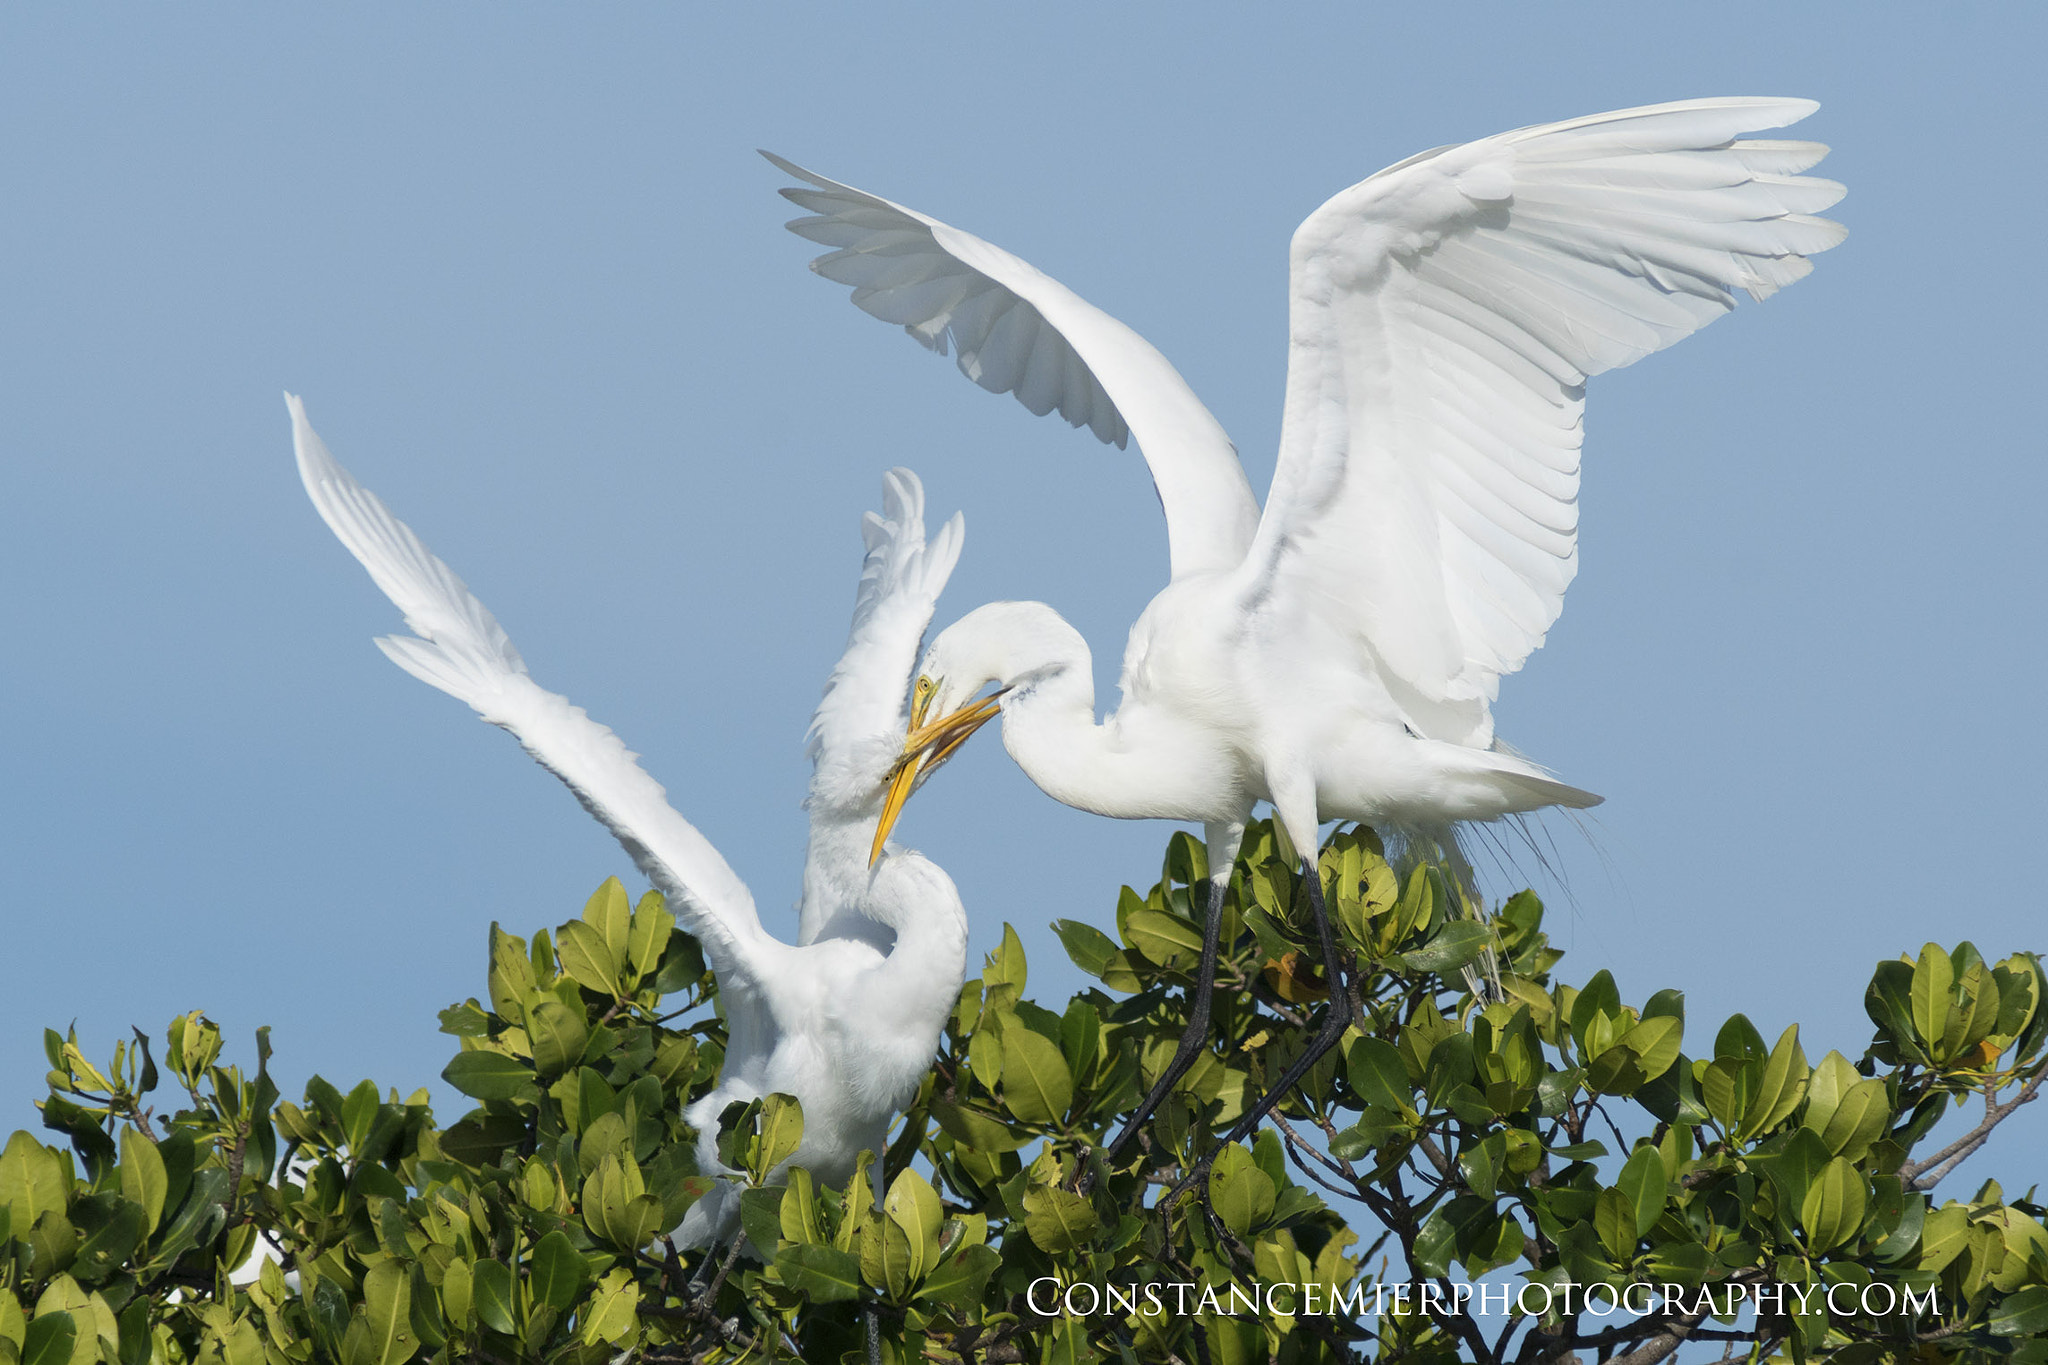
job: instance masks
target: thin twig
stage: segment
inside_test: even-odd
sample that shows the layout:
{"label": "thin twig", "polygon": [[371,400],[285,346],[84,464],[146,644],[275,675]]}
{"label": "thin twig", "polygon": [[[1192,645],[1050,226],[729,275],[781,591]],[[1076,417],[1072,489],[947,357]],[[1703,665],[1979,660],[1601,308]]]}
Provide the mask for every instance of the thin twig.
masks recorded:
{"label": "thin twig", "polygon": [[2037,1072],[2010,1101],[2002,1105],[1994,1103],[1996,1088],[1987,1083],[1984,1092],[1986,1111],[1984,1119],[1972,1130],[1924,1161],[1903,1163],[1898,1172],[1910,1191],[1923,1192],[1929,1190],[1987,1142],[1993,1130],[2020,1107],[2038,1097],[2048,1072]]}

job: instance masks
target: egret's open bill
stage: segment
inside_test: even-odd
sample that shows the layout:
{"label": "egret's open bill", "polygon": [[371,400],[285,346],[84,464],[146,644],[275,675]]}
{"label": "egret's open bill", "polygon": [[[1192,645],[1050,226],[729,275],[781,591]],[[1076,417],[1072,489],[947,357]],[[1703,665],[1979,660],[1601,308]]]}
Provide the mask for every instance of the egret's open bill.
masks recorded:
{"label": "egret's open bill", "polygon": [[923,722],[936,688],[930,676],[920,676],[914,696],[910,724],[902,752],[892,767],[890,784],[870,851],[870,864],[879,858],[886,840],[911,793],[942,764],[947,761],[974,732],[1000,713],[1000,692],[967,705],[926,726]]}

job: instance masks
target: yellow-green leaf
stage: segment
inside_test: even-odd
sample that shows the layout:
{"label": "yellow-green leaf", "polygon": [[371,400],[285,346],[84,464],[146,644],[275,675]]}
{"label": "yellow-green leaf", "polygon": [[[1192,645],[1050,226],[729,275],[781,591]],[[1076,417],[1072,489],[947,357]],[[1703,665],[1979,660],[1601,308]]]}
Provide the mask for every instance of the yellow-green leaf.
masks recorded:
{"label": "yellow-green leaf", "polygon": [[909,1279],[913,1284],[937,1265],[943,1210],[938,1194],[924,1177],[914,1170],[906,1169],[891,1183],[884,1202],[884,1212],[904,1233],[910,1256]]}
{"label": "yellow-green leaf", "polygon": [[147,1232],[154,1232],[160,1223],[168,1185],[166,1168],[154,1142],[131,1128],[123,1128],[120,1139],[120,1175],[122,1194],[144,1209]]}
{"label": "yellow-green leaf", "polygon": [[1072,1097],[1072,1079],[1063,1056],[1055,1044],[1018,1022],[1003,1030],[1002,1043],[1003,1098],[1012,1114],[1028,1122],[1055,1123],[1065,1114]]}

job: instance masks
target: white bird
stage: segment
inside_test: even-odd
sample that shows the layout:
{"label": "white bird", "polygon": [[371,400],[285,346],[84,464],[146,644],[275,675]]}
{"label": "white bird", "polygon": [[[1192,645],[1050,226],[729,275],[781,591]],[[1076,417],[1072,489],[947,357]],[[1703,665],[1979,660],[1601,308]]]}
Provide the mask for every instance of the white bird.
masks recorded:
{"label": "white bird", "polygon": [[[383,652],[413,676],[467,703],[486,720],[507,730],[612,833],[703,947],[717,975],[729,1036],[719,1083],[685,1113],[697,1130],[700,1169],[731,1176],[716,1158],[717,1122],[726,1105],[782,1091],[803,1103],[802,1144],[790,1159],[827,1184],[843,1183],[862,1149],[882,1152],[889,1121],[914,1095],[958,995],[966,963],[967,921],[952,879],[923,855],[892,846],[869,867],[883,805],[908,793],[888,780],[906,734],[909,676],[936,600],[958,558],[965,530],[958,514],[926,543],[921,483],[907,468],[884,476],[884,513],[864,516],[865,557],[848,642],[811,721],[807,745],[815,766],[806,803],[810,819],[797,944],[784,943],[763,930],[748,890],[709,842],[669,805],[664,792],[611,730],[534,681],[502,627],[458,577],[333,458],[308,423],[300,399],[288,395],[299,473],[320,516],[403,614],[414,635],[378,638]],[[723,1181],[689,1210],[678,1236],[688,1246],[726,1238],[737,1219],[737,1189]]]}
{"label": "white bird", "polygon": [[[1212,869],[1229,869],[1254,801],[1270,801],[1289,838],[1312,861],[1321,822],[1342,818],[1450,843],[1454,824],[1600,800],[1553,777],[1497,740],[1490,711],[1500,681],[1542,643],[1577,567],[1577,498],[1584,381],[1665,347],[1734,308],[1738,291],[1760,299],[1804,275],[1844,229],[1816,215],[1843,194],[1837,183],[1803,176],[1827,151],[1817,143],[1741,138],[1805,118],[1817,105],[1793,99],[1717,98],[1637,108],[1522,129],[1417,155],[1335,195],[1299,226],[1290,249],[1289,364],[1277,471],[1262,513],[1227,435],[1163,356],[1134,332],[1015,256],[941,221],[770,157],[807,186],[781,192],[811,213],[789,229],[834,249],[811,263],[862,307],[942,354],[950,346],[970,379],[1119,445],[1136,436],[1166,515],[1172,580],[1132,627],[1123,662],[1121,706],[1098,724],[1087,643],[1047,605],[1012,602],[984,605],[938,635],[920,667],[937,719],[911,736],[911,753],[958,745],[987,712],[958,709],[989,682],[999,686],[1004,745],[1033,781],[1061,802],[1110,816],[1203,821]],[[1201,1047],[1225,875],[1215,877],[1190,1036],[1120,1145]],[[1303,1068],[1340,1035],[1348,1015],[1339,989]]]}

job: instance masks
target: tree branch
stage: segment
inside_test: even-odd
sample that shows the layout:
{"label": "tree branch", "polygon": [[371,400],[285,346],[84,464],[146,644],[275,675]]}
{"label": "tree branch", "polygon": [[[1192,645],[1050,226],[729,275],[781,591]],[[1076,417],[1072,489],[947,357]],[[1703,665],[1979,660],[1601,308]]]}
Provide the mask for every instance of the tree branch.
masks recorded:
{"label": "tree branch", "polygon": [[2002,1105],[1994,1103],[1996,1089],[1988,1083],[1984,1091],[1986,1110],[1985,1117],[1977,1126],[1944,1149],[1923,1161],[1902,1163],[1898,1172],[1909,1191],[1922,1192],[1929,1190],[1987,1142],[1994,1129],[2020,1107],[2038,1097],[2048,1072],[2037,1072],[2010,1101]]}

